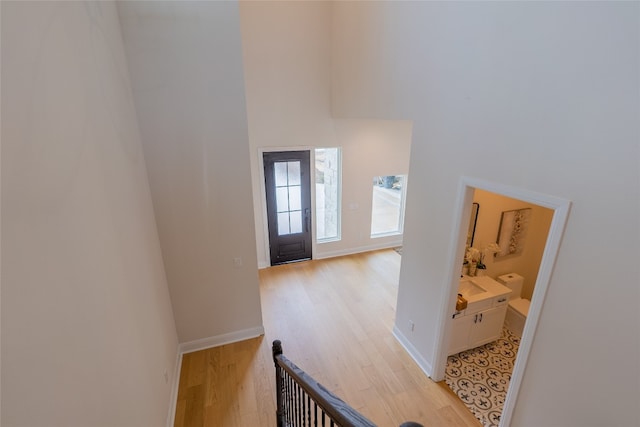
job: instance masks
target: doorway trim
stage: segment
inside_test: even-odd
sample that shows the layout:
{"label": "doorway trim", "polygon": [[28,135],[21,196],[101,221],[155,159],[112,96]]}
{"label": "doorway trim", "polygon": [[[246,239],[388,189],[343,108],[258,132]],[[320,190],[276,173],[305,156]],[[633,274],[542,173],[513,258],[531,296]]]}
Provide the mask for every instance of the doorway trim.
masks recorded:
{"label": "doorway trim", "polygon": [[433,355],[434,367],[432,378],[435,382],[444,380],[447,358],[448,343],[452,325],[450,320],[457,296],[460,272],[465,250],[466,232],[470,218],[474,189],[480,189],[554,210],[553,216],[534,288],[530,307],[501,417],[500,426],[510,426],[511,419],[541,313],[543,304],[553,271],[571,206],[571,201],[561,198],[471,177],[462,176],[459,183],[454,213],[454,227],[451,237],[449,260],[450,260],[445,283],[448,283],[448,291],[443,292],[436,332],[436,344]]}
{"label": "doorway trim", "polygon": [[316,197],[315,184],[314,186],[315,178],[315,147],[309,146],[300,146],[270,147],[258,147],[258,167],[260,183],[260,193],[262,217],[262,223],[263,245],[266,258],[266,264],[262,265],[259,260],[258,269],[271,267],[269,260],[270,256],[269,237],[265,182],[264,163],[263,154],[269,152],[302,151],[309,151],[310,155],[311,203],[311,220],[313,225],[311,228],[311,236],[312,254],[311,259],[314,259],[316,251],[316,234],[315,230],[316,216],[316,205],[315,201]]}

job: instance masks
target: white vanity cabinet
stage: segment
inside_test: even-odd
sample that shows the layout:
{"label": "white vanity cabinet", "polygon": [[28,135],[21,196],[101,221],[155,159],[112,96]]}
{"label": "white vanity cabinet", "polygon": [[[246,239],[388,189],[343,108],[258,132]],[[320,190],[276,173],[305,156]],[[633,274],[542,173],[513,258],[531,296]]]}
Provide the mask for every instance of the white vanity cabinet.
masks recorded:
{"label": "white vanity cabinet", "polygon": [[[455,314],[452,323],[448,355],[455,354],[497,340],[501,334],[511,290],[501,285],[489,278],[483,279],[484,284],[476,281],[476,285],[485,288],[486,292],[480,293],[469,298],[469,302],[466,309]],[[497,287],[486,280],[491,280]]]}
{"label": "white vanity cabinet", "polygon": [[470,348],[469,346],[471,331],[474,325],[475,317],[473,316],[460,316],[453,319],[453,327],[452,325],[448,355],[455,354]]}
{"label": "white vanity cabinet", "polygon": [[496,340],[500,337],[506,313],[506,306],[502,307],[492,308],[473,315],[474,321],[470,331],[469,342],[468,348],[474,348]]}

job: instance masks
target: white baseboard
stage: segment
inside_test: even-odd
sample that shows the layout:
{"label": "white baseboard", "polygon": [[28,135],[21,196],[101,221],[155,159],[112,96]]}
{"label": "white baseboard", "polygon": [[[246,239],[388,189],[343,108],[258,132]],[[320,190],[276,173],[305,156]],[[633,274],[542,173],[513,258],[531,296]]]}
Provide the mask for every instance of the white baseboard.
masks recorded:
{"label": "white baseboard", "polygon": [[323,259],[336,257],[350,255],[377,250],[384,249],[394,248],[402,245],[402,238],[400,238],[396,241],[379,243],[363,246],[341,250],[322,252],[318,253],[317,250],[313,257],[315,259]]}
{"label": "white baseboard", "polygon": [[[387,249],[402,246],[402,238],[400,238],[391,242],[387,241],[383,243],[379,243],[363,246],[339,250],[322,252],[316,250],[311,259],[324,259],[343,256],[383,249]],[[269,261],[258,261],[258,269],[262,269],[272,267]]]}
{"label": "white baseboard", "polygon": [[182,343],[179,346],[179,350],[180,354],[184,354],[209,348],[223,345],[258,337],[265,334],[263,325],[258,327],[256,327],[220,335]]}
{"label": "white baseboard", "polygon": [[174,368],[170,398],[169,413],[167,417],[167,427],[173,427],[175,423],[175,416],[177,404],[177,396],[178,392],[180,375],[182,362],[182,354],[180,351],[180,347],[178,344],[176,359],[176,364]]}
{"label": "white baseboard", "polygon": [[404,348],[425,374],[430,378],[432,374],[432,366],[429,362],[424,359],[413,345],[395,325],[393,331],[393,335]]}

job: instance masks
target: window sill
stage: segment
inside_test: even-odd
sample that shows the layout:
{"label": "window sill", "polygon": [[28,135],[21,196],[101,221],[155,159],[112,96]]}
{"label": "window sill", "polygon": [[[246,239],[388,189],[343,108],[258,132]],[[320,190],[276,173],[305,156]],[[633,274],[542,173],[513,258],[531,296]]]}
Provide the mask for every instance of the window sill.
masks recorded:
{"label": "window sill", "polygon": [[403,235],[403,232],[401,231],[394,231],[392,232],[388,232],[375,234],[371,234],[370,237],[371,239],[386,237],[399,236]]}
{"label": "window sill", "polygon": [[337,237],[331,238],[317,239],[316,242],[318,244],[330,243],[335,242],[341,241],[341,237],[339,236]]}

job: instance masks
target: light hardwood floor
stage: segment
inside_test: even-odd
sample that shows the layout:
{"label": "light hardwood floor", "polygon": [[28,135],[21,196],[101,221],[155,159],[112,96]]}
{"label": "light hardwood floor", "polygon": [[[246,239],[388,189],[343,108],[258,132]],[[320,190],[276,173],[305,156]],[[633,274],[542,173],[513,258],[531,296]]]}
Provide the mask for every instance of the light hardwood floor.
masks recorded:
{"label": "light hardwood floor", "polygon": [[264,324],[266,332],[264,337],[187,354],[183,356],[178,396],[175,426],[275,427],[275,376],[271,353],[272,340],[281,339],[285,356],[329,389],[381,427],[396,427],[408,420],[420,422],[425,426],[479,426],[480,424],[443,382],[436,383],[427,378],[392,335],[401,256],[392,250],[384,250],[338,258],[303,262],[268,268],[259,272]]}

